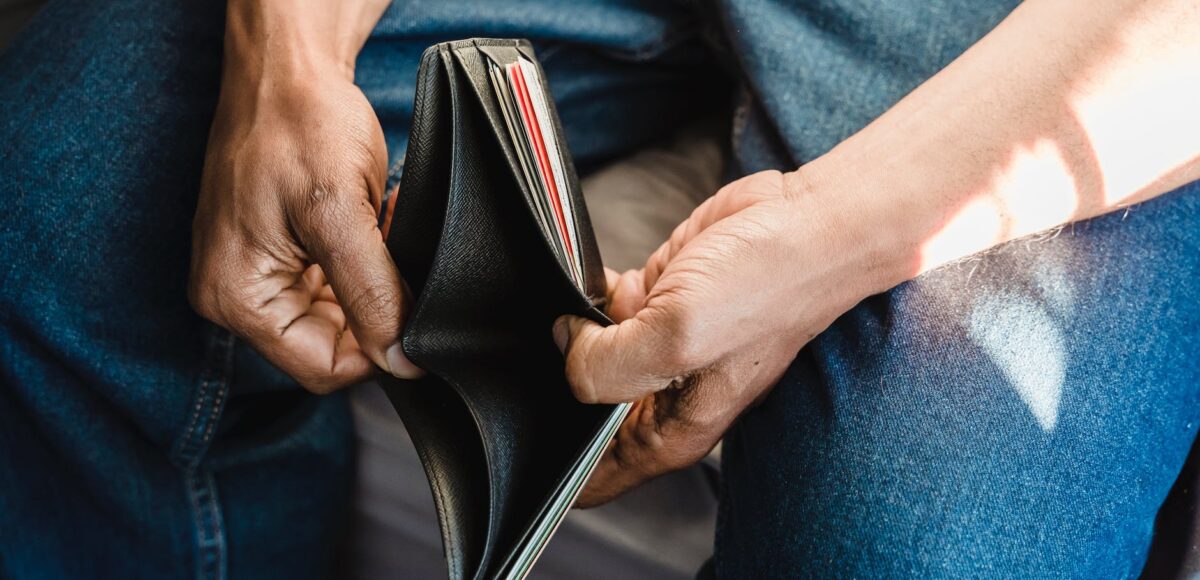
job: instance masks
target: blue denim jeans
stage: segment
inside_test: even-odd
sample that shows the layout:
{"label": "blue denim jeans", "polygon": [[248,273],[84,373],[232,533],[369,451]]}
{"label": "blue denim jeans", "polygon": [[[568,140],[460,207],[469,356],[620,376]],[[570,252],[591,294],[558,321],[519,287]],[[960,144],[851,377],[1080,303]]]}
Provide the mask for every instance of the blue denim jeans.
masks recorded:
{"label": "blue denim jeans", "polygon": [[[0,63],[0,577],[313,577],[333,574],[353,472],[345,397],[310,396],[239,341],[191,313],[185,298],[192,216],[208,129],[218,89],[224,11],[216,1],[52,0]],[[771,396],[743,419],[727,438],[715,570],[729,577],[821,575],[1136,575],[1144,559],[1157,511],[1177,475],[1200,424],[1200,306],[1200,197],[1195,184],[1157,200],[937,270],[859,305],[805,349]],[[819,154],[876,116],[997,24],[1013,3],[976,0],[903,1],[868,10],[845,0],[782,6],[762,0],[654,4],[601,0],[573,4],[479,1],[392,5],[359,58],[357,78],[383,122],[396,176],[400,173],[418,55],[431,42],[471,36],[522,36],[534,41],[548,74],[573,154],[583,171],[731,104],[733,173],[795,166]]]}

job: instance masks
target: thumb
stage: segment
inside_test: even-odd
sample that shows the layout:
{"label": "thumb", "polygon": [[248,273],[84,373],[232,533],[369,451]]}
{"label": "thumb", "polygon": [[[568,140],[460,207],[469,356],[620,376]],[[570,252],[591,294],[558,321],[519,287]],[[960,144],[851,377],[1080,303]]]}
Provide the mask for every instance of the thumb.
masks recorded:
{"label": "thumb", "polygon": [[315,200],[293,216],[293,223],[300,242],[325,272],[355,338],[368,357],[377,365],[399,378],[416,378],[423,372],[407,359],[400,345],[400,335],[409,302],[403,282],[387,250],[377,223],[375,212],[364,195],[326,195],[315,196]]}
{"label": "thumb", "polygon": [[555,342],[564,353],[567,379],[576,398],[585,403],[616,403],[636,400],[667,387],[676,377],[685,373],[686,358],[677,355],[679,349],[676,340],[649,325],[643,311],[636,316],[617,324],[604,327],[590,320],[568,314],[557,319],[553,329]]}

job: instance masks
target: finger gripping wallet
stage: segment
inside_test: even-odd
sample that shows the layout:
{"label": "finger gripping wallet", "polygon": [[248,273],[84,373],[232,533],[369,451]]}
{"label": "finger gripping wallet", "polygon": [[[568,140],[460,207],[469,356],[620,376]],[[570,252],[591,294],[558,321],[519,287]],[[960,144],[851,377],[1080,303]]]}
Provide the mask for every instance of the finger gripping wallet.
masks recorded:
{"label": "finger gripping wallet", "polygon": [[387,247],[416,299],[402,335],[403,351],[428,374],[419,380],[384,379],[381,384],[409,432],[429,480],[439,521],[450,578],[524,577],[579,492],[626,413],[629,405],[584,405],[573,398],[550,330],[556,317],[572,313],[604,324],[605,279],[600,257],[556,111],[530,44],[522,40],[471,39],[431,46],[421,58],[406,160],[387,238]]}

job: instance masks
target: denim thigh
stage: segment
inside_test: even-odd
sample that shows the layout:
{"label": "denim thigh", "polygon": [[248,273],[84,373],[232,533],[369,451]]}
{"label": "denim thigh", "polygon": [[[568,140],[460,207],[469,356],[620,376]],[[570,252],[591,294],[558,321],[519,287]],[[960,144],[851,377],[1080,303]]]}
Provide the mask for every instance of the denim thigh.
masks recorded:
{"label": "denim thigh", "polygon": [[724,449],[725,490],[717,543],[717,573],[728,577],[865,576],[1036,576],[1109,577],[1138,575],[1145,560],[1157,512],[1183,465],[1200,421],[1200,184],[1194,183],[1149,202],[1012,243],[934,271],[859,304],[805,348],[764,404],[750,411],[726,439]]}

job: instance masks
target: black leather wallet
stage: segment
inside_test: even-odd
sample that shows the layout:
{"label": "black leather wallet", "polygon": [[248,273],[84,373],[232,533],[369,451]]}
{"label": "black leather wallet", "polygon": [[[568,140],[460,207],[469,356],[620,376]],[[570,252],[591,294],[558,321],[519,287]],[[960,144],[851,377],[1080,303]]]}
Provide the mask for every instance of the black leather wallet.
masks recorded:
{"label": "black leather wallet", "polygon": [[426,51],[420,63],[409,145],[386,244],[416,299],[401,339],[407,356],[429,374],[417,381],[386,379],[382,384],[412,438],[431,484],[451,578],[524,577],[579,492],[627,412],[628,405],[584,405],[573,399],[551,331],[556,316],[571,313],[605,324],[605,277],[585,206],[544,75],[527,40],[471,39],[435,45]]}

